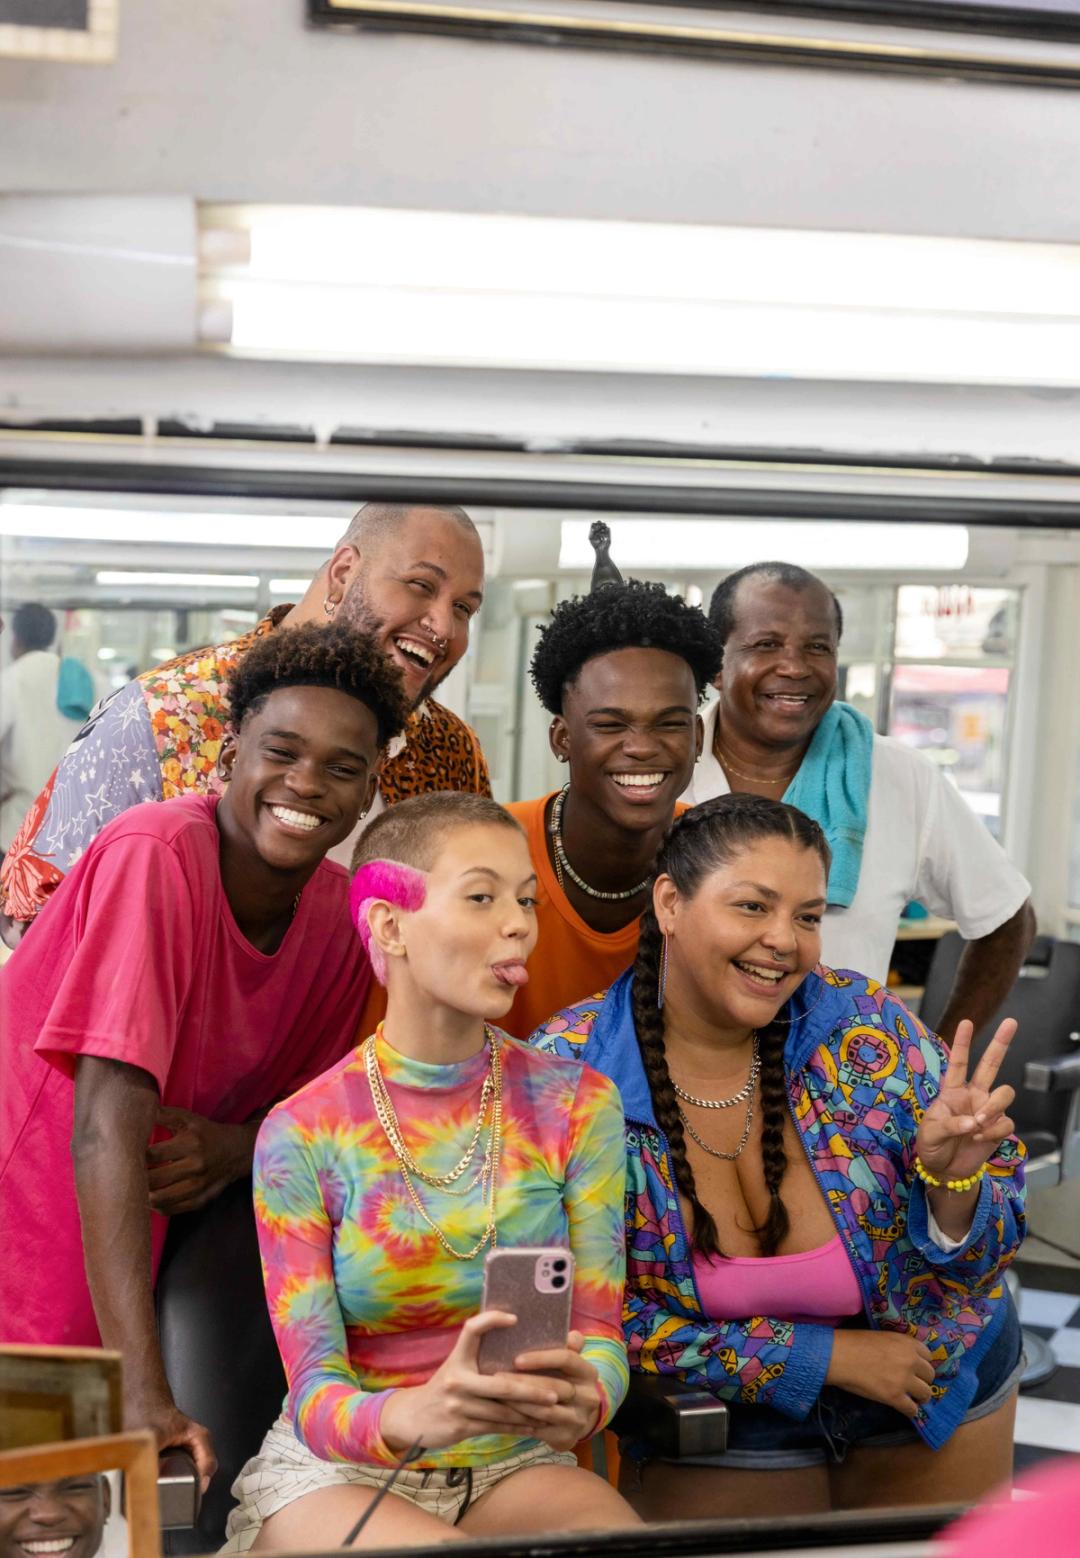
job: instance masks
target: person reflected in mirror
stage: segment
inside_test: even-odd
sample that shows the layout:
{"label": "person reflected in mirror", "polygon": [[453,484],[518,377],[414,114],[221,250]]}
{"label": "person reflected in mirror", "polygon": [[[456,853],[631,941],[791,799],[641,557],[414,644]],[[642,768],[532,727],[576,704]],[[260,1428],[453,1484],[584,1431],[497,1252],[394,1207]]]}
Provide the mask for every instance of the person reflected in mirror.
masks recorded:
{"label": "person reflected in mirror", "polygon": [[62,694],[60,679],[63,665],[77,667],[89,683],[89,676],[78,661],[63,661],[53,648],[57,629],[55,614],[43,605],[27,601],[12,614],[9,637],[10,664],[0,674],[0,857],[9,850],[27,809],[84,722],[71,714]]}
{"label": "person reflected in mirror", "polygon": [[[491,794],[488,772],[475,732],[431,696],[463,657],[484,589],[484,552],[475,525],[463,509],[419,504],[368,503],[361,508],[297,605],[275,606],[252,631],[222,645],[197,649],[141,675],[100,704],[23,818],[24,801],[0,875],[0,931],[13,946],[103,825],[138,803],[194,793],[221,794],[217,758],[229,719],[228,687],[234,668],[255,642],[280,629],[337,622],[374,637],[401,675],[413,712],[382,767],[369,816],[410,795],[445,789]],[[337,845],[331,856],[347,868],[355,838]]]}
{"label": "person reflected in mirror", "polygon": [[530,984],[519,992],[505,1026],[523,1038],[553,1010],[609,984],[634,955],[654,857],[701,751],[700,701],[720,662],[720,641],[702,612],[656,584],[632,580],[597,584],[589,595],[561,602],[544,628],[531,663],[531,676],[542,705],[551,713],[550,745],[569,775],[561,790],[509,806],[525,829],[538,875],[539,947]]}
{"label": "person reflected in mirror", "polygon": [[714,683],[719,697],[706,711],[704,753],[682,798],[691,804],[725,793],[755,794],[786,801],[807,812],[823,827],[833,852],[822,932],[823,955],[828,964],[886,981],[901,914],[913,899],[956,923],[967,944],[938,1027],[947,1040],[965,1017],[979,1030],[1008,996],[1037,928],[1028,885],[946,775],[926,755],[896,739],[876,734],[869,718],[837,698],[838,652],[843,625],[840,603],[820,578],[784,562],[761,562],[731,573],[713,592],[709,615],[722,641],[723,665]]}
{"label": "person reflected in mirror", "polygon": [[830,853],[821,827],[794,807],[745,793],[714,798],[680,815],[660,851],[635,963],[604,995],[557,1014],[533,1039],[546,1052],[577,1056],[616,1081],[625,1106],[628,1136],[628,1279],[624,1321],[632,1371],[667,1374],[714,1393],[729,1406],[729,1448],[721,1457],[672,1463],[642,1460],[643,1446],[625,1446],[622,1485],[641,1514],[658,1519],[972,1501],[1009,1475],[1021,1353],[1018,1319],[1003,1276],[1025,1233],[1023,1149],[1008,1115],[1014,1092],[995,1078],[1017,1025],[1004,1021],[976,1065],[970,1062],[971,1022],[959,1022],[951,1051],[878,982],[818,964]]}
{"label": "person reflected in mirror", "polygon": [[346,871],[325,858],[350,833],[374,793],[380,756],[408,718],[401,677],[375,639],[342,626],[308,626],[262,638],[234,669],[230,690],[232,723],[218,757],[224,795],[198,794],[128,810],[103,830],[73,867],[40,922],[0,970],[0,1337],[8,1342],[110,1347],[123,1355],[126,1423],[154,1430],[160,1447],[177,1444],[191,1450],[205,1485],[214,1465],[209,1433],[175,1404],[163,1369],[152,1292],[170,1215],[197,1209],[250,1170],[258,1119],[267,1108],[348,1052],[372,973],[348,920]]}
{"label": "person reflected in mirror", "polygon": [[[270,1112],[259,1133],[255,1159],[255,1206],[270,1314],[289,1383],[283,1413],[236,1481],[225,1552],[337,1548],[371,1510],[357,1545],[381,1547],[636,1524],[634,1513],[604,1479],[578,1466],[572,1449],[608,1421],[625,1393],[628,1372],[620,1320],[624,1273],[622,1230],[625,1166],[622,1113],[614,1086],[591,1069],[538,1053],[495,1027],[524,981],[536,936],[535,875],[523,832],[506,811],[487,798],[446,794],[413,799],[383,814],[359,842],[350,901],[356,924],[388,993],[386,1020],[338,1065]],[[486,1331],[515,1324],[516,1317],[481,1309],[485,1252],[496,1247],[567,1245],[577,1261],[568,1345],[517,1356],[514,1370],[480,1372],[477,1354]],[[401,1460],[408,1463],[376,1508],[376,1498]]]}
{"label": "person reflected in mirror", "polygon": [[111,1513],[111,1495],[107,1477],[98,1473],[20,1486],[0,1486],[0,1558],[94,1558],[101,1550],[105,1525]]}

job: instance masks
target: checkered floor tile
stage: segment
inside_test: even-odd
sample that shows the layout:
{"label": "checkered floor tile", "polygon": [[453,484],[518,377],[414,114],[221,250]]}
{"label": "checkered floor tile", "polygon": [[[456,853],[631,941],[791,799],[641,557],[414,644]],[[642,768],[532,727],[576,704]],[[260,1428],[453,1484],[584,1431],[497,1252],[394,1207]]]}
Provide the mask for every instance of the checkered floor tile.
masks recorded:
{"label": "checkered floor tile", "polygon": [[1024,1328],[1048,1340],[1060,1364],[1054,1375],[1044,1384],[1021,1393],[1018,1404],[1015,1436],[1017,1473],[1053,1454],[1080,1454],[1080,1294],[1023,1285],[1020,1295],[1020,1319]]}

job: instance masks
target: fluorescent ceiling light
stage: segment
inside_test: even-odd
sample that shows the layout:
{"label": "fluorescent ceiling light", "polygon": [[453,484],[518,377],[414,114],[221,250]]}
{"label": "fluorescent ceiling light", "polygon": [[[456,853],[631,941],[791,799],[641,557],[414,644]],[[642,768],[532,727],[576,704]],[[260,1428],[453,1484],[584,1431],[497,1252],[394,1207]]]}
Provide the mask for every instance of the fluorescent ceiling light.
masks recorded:
{"label": "fluorescent ceiling light", "polygon": [[77,539],[107,542],[166,542],[171,545],[217,545],[240,546],[259,550],[297,548],[330,553],[349,521],[324,515],[300,514],[181,512],[171,509],[146,510],[95,508],[0,501],[0,536]]}
{"label": "fluorescent ceiling light", "polygon": [[[963,569],[968,556],[969,536],[966,526],[889,522],[796,522],[731,520],[653,519],[611,521],[612,555],[623,571],[650,570],[688,574],[703,570],[727,573],[753,562],[776,557],[815,571],[941,571]],[[589,573],[596,559],[588,540],[589,521],[562,520],[559,568]]]}
{"label": "fluorescent ceiling light", "polygon": [[94,576],[98,585],[127,586],[164,586],[220,589],[257,588],[259,581],[258,575],[177,573],[169,572],[100,571]]}
{"label": "fluorescent ceiling light", "polygon": [[273,578],[269,582],[269,590],[272,595],[287,596],[291,598],[298,598],[305,593],[311,583],[311,579]]}
{"label": "fluorescent ceiling light", "polygon": [[706,374],[788,375],[836,379],[1080,383],[1080,246],[951,238],[595,221],[411,211],[246,206],[203,209],[204,223],[243,228],[250,236],[250,261],[204,271],[205,297],[229,303],[233,316],[231,343],[235,350],[371,362]]}

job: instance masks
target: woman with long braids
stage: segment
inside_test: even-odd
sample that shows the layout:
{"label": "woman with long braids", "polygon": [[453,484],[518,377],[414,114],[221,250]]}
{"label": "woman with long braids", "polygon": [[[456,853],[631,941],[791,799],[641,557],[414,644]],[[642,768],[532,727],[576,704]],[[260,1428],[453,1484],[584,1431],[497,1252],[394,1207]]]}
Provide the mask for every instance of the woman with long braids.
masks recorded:
{"label": "woman with long braids", "polygon": [[994,1081],[1016,1024],[1004,1022],[969,1075],[970,1022],[960,1022],[951,1054],[884,986],[818,964],[830,852],[820,827],[800,811],[764,797],[740,793],[707,801],[677,818],[659,852],[635,962],[602,996],[562,1011],[533,1036],[540,1048],[585,1060],[618,1084],[626,1113],[629,1176],[628,1277],[624,1322],[632,1371],[670,1374],[715,1392],[729,1407],[729,1449],[714,1459],[658,1465],[624,1458],[624,1491],[647,1518],[795,1512],[927,1501],[971,1502],[1009,1474],[1021,1352],[1018,1323],[1003,1275],[1024,1234],[1022,1147],[1006,1114],[1014,1093]]}

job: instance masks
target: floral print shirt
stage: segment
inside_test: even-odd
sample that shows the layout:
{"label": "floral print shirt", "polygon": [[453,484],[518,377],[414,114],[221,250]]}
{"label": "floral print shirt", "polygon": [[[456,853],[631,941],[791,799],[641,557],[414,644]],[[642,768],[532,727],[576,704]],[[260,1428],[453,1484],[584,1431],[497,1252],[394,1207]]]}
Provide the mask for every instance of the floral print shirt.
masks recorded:
{"label": "floral print shirt", "polygon": [[[0,868],[0,910],[18,922],[32,919],[103,826],[133,805],[194,793],[221,793],[216,764],[228,717],[228,680],[237,661],[256,640],[275,629],[293,607],[284,604],[271,611],[251,632],[230,643],[197,650],[145,673],[98,704],[24,819]],[[467,725],[448,710],[430,700],[412,714],[404,736],[393,748],[380,777],[380,792],[388,804],[431,790],[446,789],[491,794],[488,771],[475,735]]]}
{"label": "floral print shirt", "polygon": [[[975,1392],[977,1366],[1006,1315],[1005,1271],[1025,1235],[1023,1143],[1006,1137],[987,1167],[967,1238],[948,1252],[931,1238],[925,1188],[912,1169],[918,1123],[938,1091],[947,1063],[946,1047],[876,980],[819,966],[802,984],[787,1008],[791,1029],[785,1052],[788,1101],[796,1126],[861,1287],[867,1322],[873,1328],[907,1331],[929,1347],[937,1372],[931,1395],[913,1425],[931,1448],[940,1448],[959,1424]],[[628,1191],[627,1206],[628,1278],[623,1319],[631,1367],[643,1372],[672,1374],[734,1402],[769,1405],[799,1421],[809,1414],[825,1382],[834,1335],[829,1326],[764,1317],[718,1322],[707,1319],[694,1278],[692,1254],[676,1192],[667,1139],[657,1124],[636,1036],[628,971],[604,994],[561,1011],[533,1035],[532,1042],[546,1052],[578,1057],[617,1082],[627,1118]]]}

